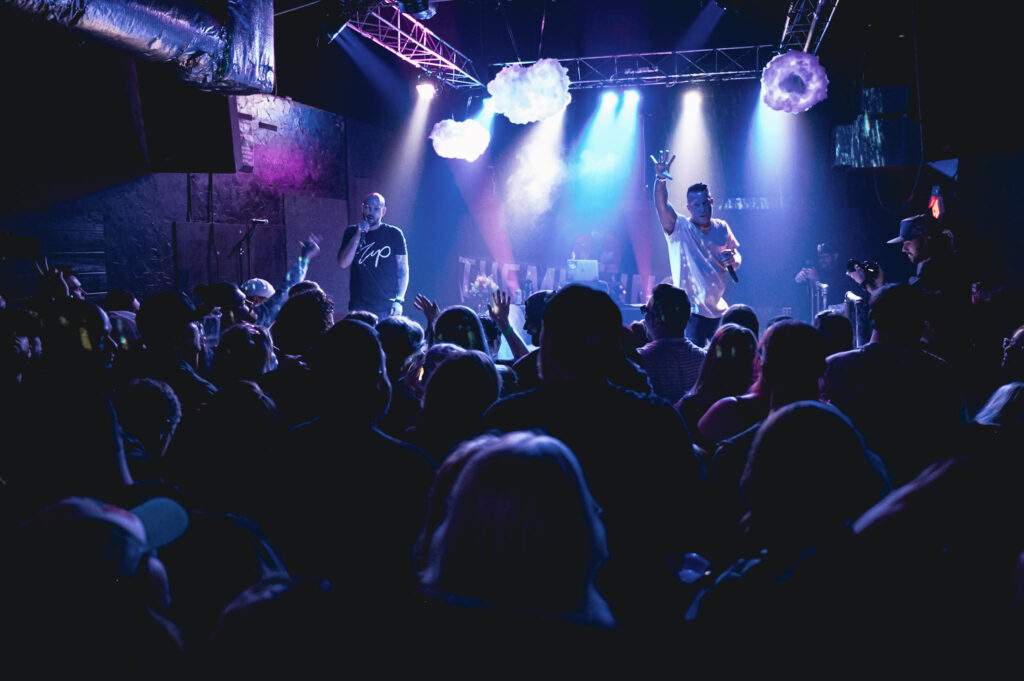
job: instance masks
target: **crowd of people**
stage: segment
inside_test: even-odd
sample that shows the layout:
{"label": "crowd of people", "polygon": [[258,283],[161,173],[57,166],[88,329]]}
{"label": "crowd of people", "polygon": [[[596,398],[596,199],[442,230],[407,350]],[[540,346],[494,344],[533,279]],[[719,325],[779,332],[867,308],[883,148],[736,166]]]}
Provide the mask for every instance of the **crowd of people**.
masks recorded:
{"label": "crowd of people", "polygon": [[[41,263],[38,296],[0,311],[5,336],[0,474],[0,582],[4,661],[35,679],[86,673],[111,678],[385,678],[424,673],[469,678],[582,676],[620,678],[672,673],[720,677],[767,670],[801,675],[943,673],[1011,662],[1024,626],[1024,508],[1019,508],[1024,412],[1024,320],[1002,315],[968,352],[929,353],[934,306],[910,284],[881,284],[870,296],[871,341],[857,346],[842,315],[762,320],[747,305],[730,305],[705,343],[690,338],[692,303],[685,290],[666,283],[651,291],[640,322],[629,325],[608,293],[576,283],[526,299],[524,339],[509,322],[510,296],[496,292],[488,315],[416,296],[422,324],[401,310],[352,310],[335,320],[334,300],[298,268],[276,287],[263,280],[157,293],[141,301],[121,291],[94,305],[67,271]],[[214,338],[204,337],[203,319],[216,309],[222,320]],[[496,359],[504,337],[515,359]],[[311,238],[297,266],[319,251]],[[972,366],[994,368],[963,382]]]}

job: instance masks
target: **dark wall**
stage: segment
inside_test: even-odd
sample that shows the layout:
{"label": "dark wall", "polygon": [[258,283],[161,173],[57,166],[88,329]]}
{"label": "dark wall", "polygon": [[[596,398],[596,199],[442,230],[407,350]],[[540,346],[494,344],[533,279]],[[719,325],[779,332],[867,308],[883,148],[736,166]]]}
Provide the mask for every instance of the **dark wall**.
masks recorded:
{"label": "dark wall", "polygon": [[[82,285],[98,296],[111,287],[127,289],[142,297],[175,284],[173,225],[177,223],[213,223],[213,230],[228,232],[227,243],[235,243],[231,236],[255,218],[269,219],[269,225],[258,229],[286,231],[285,199],[290,196],[342,200],[348,196],[344,125],[341,117],[270,95],[228,98],[239,114],[238,123],[248,129],[241,137],[250,137],[252,171],[231,173],[148,173],[124,182],[102,173],[51,183],[39,180],[31,205],[4,217],[3,229],[10,234],[40,236],[42,253],[55,263],[68,262],[89,272]],[[32,293],[31,261],[15,257],[0,265],[0,285],[5,296],[16,299]],[[252,272],[248,271],[248,259],[243,274],[277,280],[286,271],[288,250],[260,250],[258,238],[252,250]],[[222,239],[217,239],[216,265],[210,271],[210,279],[236,280],[238,270]],[[23,127],[21,135],[38,136],[44,131]],[[283,237],[266,241],[270,244],[284,243]],[[297,250],[297,244],[289,243],[289,249]]]}
{"label": "dark wall", "polygon": [[[16,63],[5,88],[10,104],[3,107],[4,181],[0,188],[0,230],[10,238],[1,241],[0,295],[16,301],[32,294],[36,283],[31,256],[46,256],[51,263],[75,266],[86,289],[98,300],[109,288],[124,288],[141,297],[176,284],[195,281],[180,274],[188,266],[208,279],[237,280],[237,260],[227,253],[255,217],[269,220],[245,257],[243,274],[278,280],[308,231],[325,231],[325,239],[334,238],[331,211],[310,211],[306,203],[324,200],[336,210],[349,198],[344,117],[269,94],[238,97],[202,93],[177,81],[159,64],[137,62],[131,55],[75,38],[59,27],[41,25],[4,11],[0,39],[4,63]],[[209,263],[175,263],[174,225],[191,225],[203,224],[212,236]],[[287,203],[303,231],[288,239]]]}

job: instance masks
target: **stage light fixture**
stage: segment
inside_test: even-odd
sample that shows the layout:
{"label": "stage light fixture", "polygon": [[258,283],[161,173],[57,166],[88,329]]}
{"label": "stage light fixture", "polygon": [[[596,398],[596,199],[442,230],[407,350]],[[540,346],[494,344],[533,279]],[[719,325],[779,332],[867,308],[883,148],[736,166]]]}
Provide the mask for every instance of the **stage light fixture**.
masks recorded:
{"label": "stage light fixture", "polygon": [[607,91],[602,94],[601,101],[601,106],[615,106],[618,101],[618,94],[613,91]]}
{"label": "stage light fixture", "polygon": [[635,104],[639,102],[640,96],[639,92],[635,90],[628,90],[624,93],[623,98],[624,102],[631,105]]}
{"label": "stage light fixture", "polygon": [[699,106],[702,101],[702,95],[699,89],[691,89],[686,92],[684,96],[684,106]]}
{"label": "stage light fixture", "polygon": [[436,92],[435,86],[430,81],[422,81],[417,84],[416,88],[420,97],[427,99],[433,98]]}
{"label": "stage light fixture", "polygon": [[427,20],[433,17],[436,13],[436,9],[432,2],[428,0],[398,0],[397,3],[401,12],[409,15],[419,20]]}

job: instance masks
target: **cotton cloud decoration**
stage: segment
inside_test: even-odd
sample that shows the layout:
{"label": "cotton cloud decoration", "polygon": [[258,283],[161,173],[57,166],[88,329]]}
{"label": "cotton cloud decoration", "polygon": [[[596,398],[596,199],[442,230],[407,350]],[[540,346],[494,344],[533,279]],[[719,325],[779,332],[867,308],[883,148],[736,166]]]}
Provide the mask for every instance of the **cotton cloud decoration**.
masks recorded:
{"label": "cotton cloud decoration", "polygon": [[429,136],[435,151],[440,157],[461,159],[471,162],[475,161],[486,149],[490,140],[490,134],[485,127],[475,120],[456,121],[452,119],[444,119],[434,125]]}
{"label": "cotton cloud decoration", "polygon": [[527,67],[516,65],[506,66],[486,86],[492,98],[491,102],[495,111],[504,115],[513,123],[524,124],[544,120],[563,111],[570,102],[568,70],[555,59],[542,59]]}
{"label": "cotton cloud decoration", "polygon": [[771,59],[762,72],[762,98],[766,105],[773,109],[790,113],[802,113],[827,97],[828,80],[824,69],[819,62],[817,56],[797,50],[792,50]]}

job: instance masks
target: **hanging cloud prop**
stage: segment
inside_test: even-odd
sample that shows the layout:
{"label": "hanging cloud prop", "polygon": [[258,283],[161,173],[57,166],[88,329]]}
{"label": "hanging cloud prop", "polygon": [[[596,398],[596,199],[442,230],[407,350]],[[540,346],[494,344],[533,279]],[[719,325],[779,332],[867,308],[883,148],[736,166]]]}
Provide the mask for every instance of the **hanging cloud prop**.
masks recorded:
{"label": "hanging cloud prop", "polygon": [[463,159],[470,162],[475,161],[486,149],[490,140],[490,134],[477,120],[456,121],[449,118],[435,123],[429,136],[432,141],[435,152],[441,157]]}
{"label": "hanging cloud prop", "polygon": [[762,98],[766,105],[775,110],[796,113],[804,112],[820,101],[826,98],[828,82],[825,71],[819,62],[817,56],[796,49],[771,59],[762,72]]}
{"label": "hanging cloud prop", "polygon": [[525,124],[546,119],[563,111],[570,102],[568,70],[555,59],[542,59],[528,67],[514,65],[504,67],[486,87],[492,98],[492,104],[496,112],[505,115],[512,123]]}

